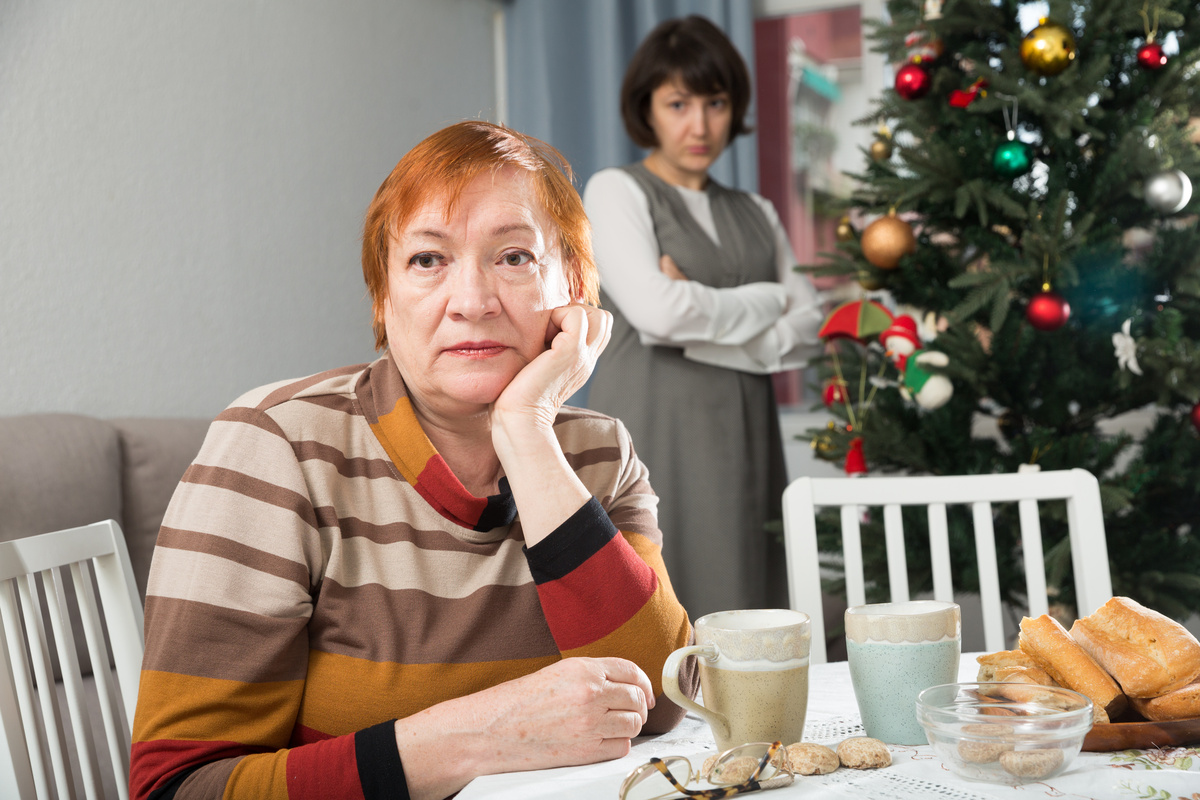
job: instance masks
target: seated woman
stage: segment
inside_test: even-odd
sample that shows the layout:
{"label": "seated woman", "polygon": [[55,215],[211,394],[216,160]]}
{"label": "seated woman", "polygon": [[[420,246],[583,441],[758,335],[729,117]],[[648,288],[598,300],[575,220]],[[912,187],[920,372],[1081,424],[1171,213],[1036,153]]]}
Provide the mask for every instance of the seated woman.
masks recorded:
{"label": "seated woman", "polygon": [[561,404],[587,380],[610,335],[611,316],[595,307],[597,280],[586,216],[561,155],[540,141],[485,122],[464,122],[435,133],[406,155],[379,189],[366,215],[362,265],[372,300],[379,360],[251,390],[218,416],[166,512],[150,575],[146,606],[146,650],[134,728],[131,785],[136,798],[445,797],[482,774],[595,762],[626,755],[633,735],[670,730],[684,713],[659,695],[662,664],[672,650],[687,643],[692,630],[663,567],[654,493],[620,421]]}

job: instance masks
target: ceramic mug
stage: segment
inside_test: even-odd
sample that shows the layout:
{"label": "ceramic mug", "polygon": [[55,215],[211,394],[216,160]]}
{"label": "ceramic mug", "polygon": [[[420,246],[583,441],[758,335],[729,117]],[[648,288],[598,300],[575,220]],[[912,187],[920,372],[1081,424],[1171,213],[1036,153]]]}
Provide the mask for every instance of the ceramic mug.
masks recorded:
{"label": "ceramic mug", "polygon": [[[751,742],[780,741],[788,745],[802,740],[808,697],[809,650],[811,638],[810,619],[806,613],[784,609],[718,611],[700,618],[694,623],[696,645],[679,649],[670,654],[663,667],[663,688],[668,697],[678,705],[699,715],[709,724],[719,750]],[[703,706],[681,693],[678,677],[683,658],[697,656]]]}
{"label": "ceramic mug", "polygon": [[957,682],[961,646],[960,608],[957,604],[939,601],[908,601],[864,605],[848,608],[845,615],[848,662],[855,694],[866,735],[890,744],[907,745],[927,744],[927,738],[916,716],[916,696],[930,686]]}

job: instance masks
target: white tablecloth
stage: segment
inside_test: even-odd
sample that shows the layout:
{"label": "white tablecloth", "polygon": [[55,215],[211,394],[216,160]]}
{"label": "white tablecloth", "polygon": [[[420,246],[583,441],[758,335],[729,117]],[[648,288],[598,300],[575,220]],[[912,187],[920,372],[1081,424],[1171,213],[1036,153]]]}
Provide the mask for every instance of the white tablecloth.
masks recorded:
{"label": "white tablecloth", "polygon": [[[1200,800],[1200,748],[1175,748],[1163,750],[1080,754],[1067,771],[1049,781],[1012,787],[963,780],[946,769],[928,746],[889,746],[894,764],[886,769],[860,771],[843,768],[827,776],[798,777],[792,786],[749,795],[769,800],[792,798],[871,798],[875,800],[908,800],[912,798],[979,800],[990,798],[1138,798],[1142,800]],[[480,777],[468,785],[457,797],[461,800],[484,798],[598,800],[616,800],[623,777],[652,756],[685,755],[698,767],[706,756],[717,751],[705,722],[690,714],[675,730],[660,736],[637,739],[629,757],[593,765]],[[846,661],[811,667],[809,703],[804,740],[834,746],[847,737],[863,735]],[[977,670],[974,654],[964,654],[960,666],[960,681],[974,681]]]}

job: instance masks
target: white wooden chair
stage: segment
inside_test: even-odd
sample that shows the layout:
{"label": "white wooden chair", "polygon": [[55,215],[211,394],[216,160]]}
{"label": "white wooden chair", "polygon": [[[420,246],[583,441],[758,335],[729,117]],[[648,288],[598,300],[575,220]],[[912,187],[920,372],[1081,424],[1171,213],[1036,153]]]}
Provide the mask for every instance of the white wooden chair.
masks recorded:
{"label": "white wooden chair", "polygon": [[[97,754],[111,763],[119,798],[127,800],[131,732],[143,649],[143,613],[123,535],[117,523],[111,520],[86,526],[0,543],[0,798],[78,798],[68,746],[76,753],[78,776],[86,799],[104,797]],[[90,719],[68,605],[67,583],[72,583],[99,699],[100,721]],[[45,600],[67,707],[62,711],[42,611]],[[112,649],[116,687],[101,622],[102,615]],[[104,742],[93,741],[95,729],[103,731]]]}
{"label": "white wooden chair", "polygon": [[901,506],[927,505],[934,598],[953,602],[953,586],[945,506],[963,503],[971,507],[978,564],[985,646],[989,653],[1005,649],[992,503],[1017,502],[1030,617],[1047,613],[1048,605],[1038,500],[1066,500],[1078,615],[1089,614],[1113,596],[1098,482],[1087,470],[1074,470],[961,476],[931,476],[831,478],[798,478],[783,493],[783,515],[791,608],[808,613],[812,619],[811,662],[824,663],[826,654],[816,523],[817,508],[840,507],[847,603],[851,606],[866,603],[860,524],[861,507],[883,507],[889,587],[892,601],[910,600]]}

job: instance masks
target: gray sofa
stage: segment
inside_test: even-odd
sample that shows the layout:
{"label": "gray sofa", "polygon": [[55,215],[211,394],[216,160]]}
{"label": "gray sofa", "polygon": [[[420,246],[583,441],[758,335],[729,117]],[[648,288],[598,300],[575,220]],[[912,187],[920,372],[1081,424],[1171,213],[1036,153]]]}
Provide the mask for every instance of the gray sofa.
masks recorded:
{"label": "gray sofa", "polygon": [[210,419],[122,419],[106,420],[73,414],[34,414],[0,418],[0,541],[83,525],[110,518],[122,525],[139,591],[144,598],[151,556],[167,504],[182,475],[200,449]]}

